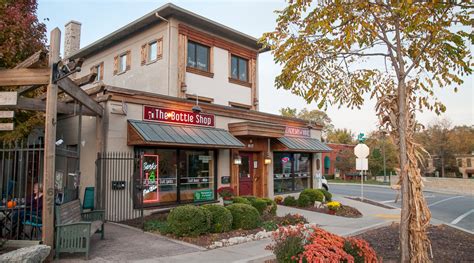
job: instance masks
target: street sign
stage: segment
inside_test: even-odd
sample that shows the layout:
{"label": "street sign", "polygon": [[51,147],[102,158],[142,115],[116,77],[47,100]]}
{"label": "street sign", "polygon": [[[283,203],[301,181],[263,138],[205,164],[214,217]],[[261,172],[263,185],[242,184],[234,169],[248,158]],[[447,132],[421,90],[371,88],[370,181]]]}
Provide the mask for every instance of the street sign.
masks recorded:
{"label": "street sign", "polygon": [[369,156],[370,150],[368,146],[364,144],[360,143],[354,148],[354,154],[359,158],[365,158]]}
{"label": "street sign", "polygon": [[369,170],[368,169],[368,159],[366,158],[356,158],[356,170],[363,171]]}

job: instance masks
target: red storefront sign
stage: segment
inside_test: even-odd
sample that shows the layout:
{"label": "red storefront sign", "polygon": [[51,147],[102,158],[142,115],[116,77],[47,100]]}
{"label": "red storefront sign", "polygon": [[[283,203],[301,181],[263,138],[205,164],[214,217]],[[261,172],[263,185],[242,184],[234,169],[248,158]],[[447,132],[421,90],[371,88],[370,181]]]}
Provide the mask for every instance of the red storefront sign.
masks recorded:
{"label": "red storefront sign", "polygon": [[214,127],[215,123],[214,119],[214,115],[209,114],[195,113],[190,111],[172,110],[173,109],[160,108],[149,106],[143,106],[143,120],[149,121],[162,122],[181,124],[192,125],[197,125],[201,126]]}
{"label": "red storefront sign", "polygon": [[311,131],[307,128],[292,127],[288,126],[287,126],[285,132],[285,136],[302,137],[311,137],[310,132]]}

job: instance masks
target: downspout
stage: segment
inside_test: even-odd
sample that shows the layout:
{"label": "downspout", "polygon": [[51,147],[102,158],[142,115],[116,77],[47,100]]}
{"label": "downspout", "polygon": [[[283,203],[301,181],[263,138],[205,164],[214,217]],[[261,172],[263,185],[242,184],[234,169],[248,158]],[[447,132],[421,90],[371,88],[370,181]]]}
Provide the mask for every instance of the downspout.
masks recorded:
{"label": "downspout", "polygon": [[171,59],[171,25],[169,21],[169,20],[166,19],[158,14],[158,12],[155,12],[155,16],[168,24],[168,63],[167,76],[168,96],[170,96],[170,77]]}

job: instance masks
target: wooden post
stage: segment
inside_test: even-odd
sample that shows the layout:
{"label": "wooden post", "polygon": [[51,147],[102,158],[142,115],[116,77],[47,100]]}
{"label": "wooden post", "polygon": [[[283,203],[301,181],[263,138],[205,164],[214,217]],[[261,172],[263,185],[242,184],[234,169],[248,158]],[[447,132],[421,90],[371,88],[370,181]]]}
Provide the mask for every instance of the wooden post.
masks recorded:
{"label": "wooden post", "polygon": [[54,205],[55,195],[54,197],[55,160],[57,112],[57,100],[58,86],[53,83],[53,64],[58,62],[60,59],[60,42],[61,34],[60,29],[56,28],[52,30],[50,37],[49,64],[51,69],[50,80],[47,90],[46,109],[45,125],[44,160],[44,171],[43,186],[45,197],[43,200],[42,222],[43,226],[42,233],[42,239],[44,244],[54,248],[54,234],[55,230],[54,223]]}

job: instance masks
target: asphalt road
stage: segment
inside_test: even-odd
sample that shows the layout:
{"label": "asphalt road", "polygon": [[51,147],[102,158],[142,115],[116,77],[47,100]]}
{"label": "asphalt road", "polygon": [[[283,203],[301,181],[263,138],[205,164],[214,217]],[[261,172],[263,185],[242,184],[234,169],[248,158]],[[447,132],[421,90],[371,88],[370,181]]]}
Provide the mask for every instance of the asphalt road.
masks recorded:
{"label": "asphalt road", "polygon": [[[451,194],[444,194],[425,191],[424,194],[432,214],[432,218],[455,225],[461,228],[474,232],[474,196],[467,196]],[[364,197],[391,206],[401,207],[400,199],[397,203],[394,203],[397,192],[389,188],[385,188],[372,186],[364,185]],[[361,189],[360,185],[352,185],[330,184],[328,189],[332,193],[347,196],[355,196],[359,197],[361,194]]]}

